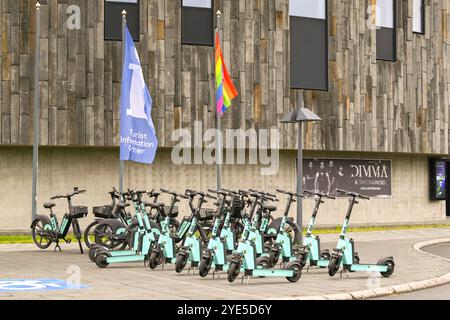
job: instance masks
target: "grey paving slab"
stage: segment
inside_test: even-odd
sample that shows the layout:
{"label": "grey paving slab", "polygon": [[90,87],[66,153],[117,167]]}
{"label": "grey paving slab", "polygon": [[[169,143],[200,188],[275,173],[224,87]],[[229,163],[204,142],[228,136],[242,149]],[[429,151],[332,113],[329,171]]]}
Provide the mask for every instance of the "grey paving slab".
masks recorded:
{"label": "grey paving slab", "polygon": [[[51,278],[69,280],[75,270],[79,270],[81,282],[88,289],[49,292],[15,293],[0,293],[0,299],[51,299],[76,300],[99,299],[160,300],[177,299],[181,300],[200,299],[215,299],[219,300],[238,299],[242,300],[287,298],[331,294],[345,294],[349,292],[403,284],[414,281],[419,281],[441,276],[450,272],[450,264],[440,259],[417,252],[412,248],[415,243],[422,241],[450,237],[450,229],[426,229],[421,230],[388,231],[353,234],[356,242],[356,250],[360,255],[362,262],[375,263],[382,257],[394,255],[396,262],[396,271],[392,278],[386,279],[379,276],[365,273],[355,273],[333,278],[329,277],[326,270],[316,270],[304,271],[302,278],[298,283],[292,284],[283,279],[270,278],[258,279],[251,279],[249,283],[242,285],[239,280],[232,284],[228,283],[224,274],[220,280],[210,278],[202,279],[197,275],[176,274],[172,266],[167,270],[151,270],[140,263],[119,265],[105,269],[100,269],[88,259],[87,255],[79,255],[76,246],[67,245],[63,247],[64,252],[41,251],[30,245],[0,245],[0,279],[12,279],[23,278],[28,279]],[[325,235],[321,237],[324,242],[323,247],[333,248],[338,235]]]}

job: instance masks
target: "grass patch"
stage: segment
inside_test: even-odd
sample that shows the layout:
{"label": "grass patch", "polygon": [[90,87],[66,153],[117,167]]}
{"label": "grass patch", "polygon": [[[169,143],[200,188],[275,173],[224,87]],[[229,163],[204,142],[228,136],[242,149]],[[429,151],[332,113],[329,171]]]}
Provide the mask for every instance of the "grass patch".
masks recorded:
{"label": "grass patch", "polygon": [[[31,235],[7,235],[3,236],[0,236],[0,245],[3,244],[30,244],[34,243],[33,239]],[[69,235],[66,239],[71,240],[74,244],[77,241],[73,236]],[[60,243],[64,242],[61,238]],[[84,241],[83,238],[82,241]]]}
{"label": "grass patch", "polygon": [[[390,231],[413,230],[427,229],[446,228],[450,228],[450,224],[436,224],[432,225],[418,225],[396,226],[390,226],[368,227],[360,227],[350,228],[348,232],[354,233],[369,232]],[[7,235],[3,236],[0,236],[0,244],[27,244],[34,243],[31,235]],[[321,234],[339,234],[341,231],[341,226],[336,226],[338,227],[332,228],[318,229],[314,231],[314,234],[320,235]],[[72,242],[76,242],[76,239],[71,235],[66,238],[72,240]],[[92,237],[90,241],[93,241]]]}
{"label": "grass patch", "polygon": [[[391,231],[411,230],[430,229],[445,228],[449,228],[450,224],[436,224],[432,225],[416,225],[394,226],[390,226],[368,227],[361,227],[349,228],[349,232],[355,233],[368,232]],[[339,227],[333,228],[319,229],[314,232],[316,234],[333,234],[341,232],[341,226],[337,226]]]}
{"label": "grass patch", "polygon": [[17,236],[13,235],[9,236],[0,236],[0,244],[22,244],[33,243],[33,240],[31,236]]}

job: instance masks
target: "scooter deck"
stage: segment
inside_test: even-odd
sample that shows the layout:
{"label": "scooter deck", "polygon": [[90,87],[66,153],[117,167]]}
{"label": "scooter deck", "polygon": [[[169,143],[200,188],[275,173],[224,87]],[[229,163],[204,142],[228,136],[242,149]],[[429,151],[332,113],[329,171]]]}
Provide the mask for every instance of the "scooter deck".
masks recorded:
{"label": "scooter deck", "polygon": [[283,270],[265,269],[256,269],[251,272],[253,277],[292,277],[294,276],[294,272],[291,270]]}
{"label": "scooter deck", "polygon": [[145,256],[143,255],[139,255],[135,254],[135,255],[122,256],[116,257],[108,257],[107,259],[107,263],[110,264],[118,263],[133,262],[141,262],[145,261]]}
{"label": "scooter deck", "polygon": [[126,251],[114,251],[110,252],[111,257],[121,257],[128,256],[137,255],[137,251],[132,250],[128,250]]}
{"label": "scooter deck", "polygon": [[388,266],[378,265],[359,264],[354,264],[353,266],[352,264],[350,270],[353,271],[357,272],[357,271],[376,272],[387,272],[388,270]]}

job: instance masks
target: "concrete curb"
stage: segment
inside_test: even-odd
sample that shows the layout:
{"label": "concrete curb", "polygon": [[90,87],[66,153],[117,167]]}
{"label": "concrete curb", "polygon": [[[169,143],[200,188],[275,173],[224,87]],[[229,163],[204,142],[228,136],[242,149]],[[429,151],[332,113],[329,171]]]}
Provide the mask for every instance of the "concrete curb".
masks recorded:
{"label": "concrete curb", "polygon": [[[428,289],[450,283],[450,272],[444,276],[427,280],[392,286],[368,290],[363,290],[352,292],[348,292],[335,294],[303,297],[292,297],[280,299],[278,300],[297,300],[301,301],[310,300],[362,300],[378,298],[391,296],[391,295],[408,293],[421,290]],[[445,243],[450,243],[450,238],[442,239],[429,241],[418,243],[413,246],[414,250],[427,255],[444,260],[450,263],[450,259],[431,254],[423,251],[422,248],[430,246]]]}

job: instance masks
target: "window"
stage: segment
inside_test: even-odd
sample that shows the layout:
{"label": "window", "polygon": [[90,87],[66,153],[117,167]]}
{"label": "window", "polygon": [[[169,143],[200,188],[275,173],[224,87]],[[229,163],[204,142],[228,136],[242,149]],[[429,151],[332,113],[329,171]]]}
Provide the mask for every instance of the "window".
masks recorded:
{"label": "window", "polygon": [[326,0],[290,0],[290,24],[291,32],[290,36],[291,44],[291,87],[297,89],[328,90],[328,58],[327,5]]}
{"label": "window", "polygon": [[182,0],[182,44],[199,45],[207,45],[212,46],[214,43],[214,17],[213,13],[212,0]]}
{"label": "window", "polygon": [[424,34],[424,30],[425,12],[425,5],[424,0],[413,0],[413,32],[416,33]]}
{"label": "window", "polygon": [[377,59],[381,60],[392,61],[396,61],[396,19],[395,15],[396,9],[395,0],[377,0],[376,14],[377,36]]}
{"label": "window", "polygon": [[130,32],[134,41],[137,42],[140,40],[140,21],[139,0],[105,0],[104,12],[105,22],[104,30],[105,36],[105,40],[122,41],[122,11],[125,10],[127,11],[127,25]]}

